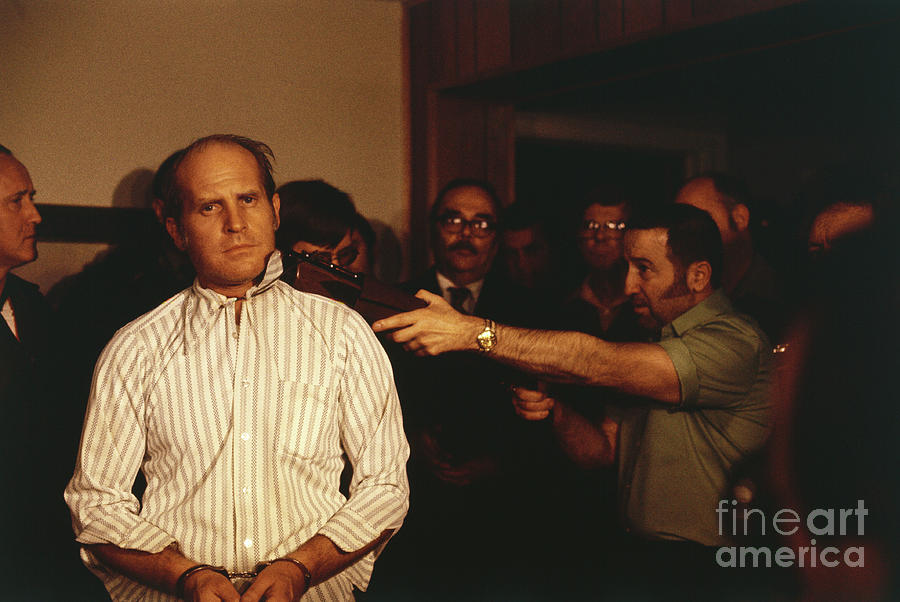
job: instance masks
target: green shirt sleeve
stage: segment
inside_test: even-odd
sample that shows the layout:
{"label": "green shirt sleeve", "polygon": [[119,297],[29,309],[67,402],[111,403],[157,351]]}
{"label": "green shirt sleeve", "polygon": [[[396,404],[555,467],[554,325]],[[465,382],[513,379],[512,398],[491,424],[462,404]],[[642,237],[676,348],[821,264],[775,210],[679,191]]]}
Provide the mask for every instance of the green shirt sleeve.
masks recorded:
{"label": "green shirt sleeve", "polygon": [[765,344],[756,331],[741,321],[724,317],[689,330],[678,336],[662,340],[660,344],[673,361],[680,382],[682,406],[727,407],[743,403],[756,381]]}

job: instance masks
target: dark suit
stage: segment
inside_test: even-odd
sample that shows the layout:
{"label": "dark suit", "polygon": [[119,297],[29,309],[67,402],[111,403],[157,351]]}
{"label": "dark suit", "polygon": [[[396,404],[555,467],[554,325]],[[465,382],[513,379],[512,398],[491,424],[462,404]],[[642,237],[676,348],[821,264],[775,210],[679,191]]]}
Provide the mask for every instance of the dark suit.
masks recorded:
{"label": "dark suit", "polygon": [[18,339],[4,320],[0,319],[0,413],[4,435],[0,440],[0,469],[5,488],[0,500],[0,511],[5,518],[7,544],[2,547],[0,563],[12,571],[0,599],[98,599],[94,580],[80,564],[68,513],[62,498],[62,492],[75,464],[75,450],[73,442],[80,425],[79,406],[61,377],[60,362],[69,358],[57,358],[52,340],[54,329],[50,309],[36,286],[9,273],[3,291],[13,307]]}
{"label": "dark suit", "polygon": [[[535,438],[543,438],[546,446],[551,440],[546,427],[525,422],[514,414],[509,385],[523,382],[524,375],[477,353],[459,352],[421,359],[394,347],[390,351],[412,453],[409,465],[412,504],[404,527],[394,539],[390,552],[380,559],[373,594],[384,593],[386,599],[423,596],[433,599],[441,591],[449,599],[471,599],[474,595],[508,594],[510,583],[523,583],[518,571],[528,566],[517,553],[533,553],[534,536],[516,515],[516,509],[528,507],[521,494],[525,485],[541,481],[529,456],[536,454]],[[485,280],[473,314],[507,324],[530,325],[529,293],[490,274]],[[423,289],[441,295],[434,269],[401,286],[410,293]],[[447,579],[456,567],[464,567],[465,577]],[[453,477],[464,472],[468,477],[461,482]]]}

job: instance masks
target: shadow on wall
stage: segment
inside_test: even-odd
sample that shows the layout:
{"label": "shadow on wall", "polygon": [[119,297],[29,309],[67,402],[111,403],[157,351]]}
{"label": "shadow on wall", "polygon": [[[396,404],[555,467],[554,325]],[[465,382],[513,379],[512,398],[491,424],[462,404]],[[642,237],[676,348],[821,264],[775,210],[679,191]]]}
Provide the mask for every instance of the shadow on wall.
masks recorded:
{"label": "shadow on wall", "polygon": [[396,283],[400,278],[402,272],[403,262],[402,246],[397,236],[389,225],[379,220],[369,219],[369,223],[375,232],[376,238],[375,263],[374,268],[375,277],[386,283]]}
{"label": "shadow on wall", "polygon": [[139,168],[130,172],[121,179],[114,190],[112,198],[112,208],[150,208],[152,200],[152,194],[151,190],[154,171],[146,168]]}

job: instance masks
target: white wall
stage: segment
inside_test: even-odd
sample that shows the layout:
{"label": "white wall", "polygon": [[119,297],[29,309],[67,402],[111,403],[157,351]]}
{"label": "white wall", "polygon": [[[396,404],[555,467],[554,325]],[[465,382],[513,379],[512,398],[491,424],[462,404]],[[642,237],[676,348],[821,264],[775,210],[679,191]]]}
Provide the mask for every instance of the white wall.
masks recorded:
{"label": "white wall", "polygon": [[[276,154],[276,182],[319,176],[350,193],[363,215],[390,225],[406,243],[406,166],[403,106],[402,4],[375,0],[179,0],[175,1],[149,0],[0,0],[0,83],[0,143],[10,147],[30,170],[42,203],[112,206],[115,187],[136,169],[154,169],[171,151],[213,131],[237,133],[268,142]],[[44,281],[43,273],[75,271],[81,267],[52,265],[67,260],[68,254],[49,243],[39,243],[40,260],[17,271],[25,277]],[[119,191],[115,205],[130,203]]]}

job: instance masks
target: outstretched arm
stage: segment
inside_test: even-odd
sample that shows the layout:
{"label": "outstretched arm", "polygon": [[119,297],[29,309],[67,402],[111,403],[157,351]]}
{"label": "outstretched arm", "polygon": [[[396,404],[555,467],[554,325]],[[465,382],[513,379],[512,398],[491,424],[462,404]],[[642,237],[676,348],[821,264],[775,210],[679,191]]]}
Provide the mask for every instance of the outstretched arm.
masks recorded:
{"label": "outstretched arm", "polygon": [[[655,344],[631,343],[612,343],[578,332],[532,330],[502,325],[496,325],[497,343],[490,353],[491,357],[520,369],[541,375],[543,379],[585,385],[604,386],[669,403],[679,403],[681,399],[680,383],[673,362],[663,348]],[[456,312],[442,297],[420,290],[417,295],[429,304],[425,308],[396,315],[376,322],[373,326],[376,332],[392,331],[391,338],[419,356],[436,355],[450,351],[478,351],[476,337],[484,327],[484,319]]]}

